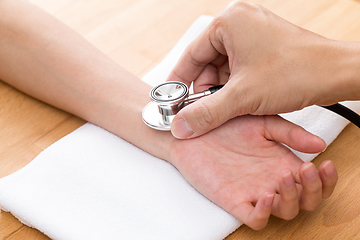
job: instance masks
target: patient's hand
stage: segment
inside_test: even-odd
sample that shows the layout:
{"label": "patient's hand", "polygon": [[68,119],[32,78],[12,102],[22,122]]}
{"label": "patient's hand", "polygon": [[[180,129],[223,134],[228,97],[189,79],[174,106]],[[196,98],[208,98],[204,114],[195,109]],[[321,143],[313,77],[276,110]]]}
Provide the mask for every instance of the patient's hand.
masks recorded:
{"label": "patient's hand", "polygon": [[320,152],[326,147],[323,140],[307,132],[303,129],[277,116],[244,116],[233,119],[216,129],[200,137],[192,139],[175,141],[172,146],[172,162],[189,182],[201,193],[245,224],[254,229],[263,229],[266,225],[270,214],[286,219],[292,219],[298,214],[299,208],[307,210],[315,210],[320,204],[322,199],[330,196],[335,186],[337,179],[337,173],[332,161],[326,161],[321,164],[318,173],[313,163],[304,163],[287,148],[280,143],[283,143],[299,151],[310,153]]}

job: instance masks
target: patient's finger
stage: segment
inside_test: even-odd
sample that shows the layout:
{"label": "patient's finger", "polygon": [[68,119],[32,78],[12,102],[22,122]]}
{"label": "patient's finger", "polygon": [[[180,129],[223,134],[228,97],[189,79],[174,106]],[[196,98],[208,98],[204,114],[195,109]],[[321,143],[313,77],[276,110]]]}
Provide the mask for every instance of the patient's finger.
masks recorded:
{"label": "patient's finger", "polygon": [[292,148],[298,151],[306,153],[317,153],[323,151],[326,147],[326,143],[319,137],[310,133],[301,127],[284,119],[282,119],[278,116],[272,116],[267,118],[266,119],[266,128],[268,131],[265,136],[268,140],[274,140],[283,143]]}
{"label": "patient's finger", "polygon": [[330,197],[333,192],[338,179],[338,175],[335,167],[332,161],[328,160],[322,163],[319,167],[319,175],[322,181],[322,198],[326,198]]}
{"label": "patient's finger", "polygon": [[231,212],[232,215],[251,228],[255,230],[259,230],[263,228],[267,225],[268,220],[270,216],[274,199],[274,193],[266,192],[260,197],[255,207],[249,202],[243,203]]}
{"label": "patient's finger", "polygon": [[272,212],[273,215],[283,219],[288,220],[292,219],[298,214],[299,210],[299,204],[298,191],[296,186],[294,177],[291,171],[286,169],[280,173],[278,183],[279,181],[279,194],[275,196]]}
{"label": "patient's finger", "polygon": [[322,199],[322,183],[319,175],[316,168],[313,163],[309,162],[303,164],[302,165],[299,172],[301,184],[302,186],[302,190],[300,198],[300,208],[304,209],[305,210],[312,211],[316,209],[321,203]]}

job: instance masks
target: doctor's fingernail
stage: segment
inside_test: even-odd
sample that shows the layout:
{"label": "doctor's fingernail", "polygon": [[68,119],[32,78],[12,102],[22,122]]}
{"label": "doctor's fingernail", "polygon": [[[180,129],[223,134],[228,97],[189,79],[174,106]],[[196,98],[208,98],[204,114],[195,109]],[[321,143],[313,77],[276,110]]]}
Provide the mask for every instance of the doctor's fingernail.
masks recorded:
{"label": "doctor's fingernail", "polygon": [[322,153],[326,151],[327,147],[327,145],[325,145],[325,147],[322,151]]}
{"label": "doctor's fingernail", "polygon": [[181,139],[185,139],[189,137],[194,134],[194,132],[184,118],[181,118],[176,121],[173,121],[171,130],[173,135],[177,138]]}

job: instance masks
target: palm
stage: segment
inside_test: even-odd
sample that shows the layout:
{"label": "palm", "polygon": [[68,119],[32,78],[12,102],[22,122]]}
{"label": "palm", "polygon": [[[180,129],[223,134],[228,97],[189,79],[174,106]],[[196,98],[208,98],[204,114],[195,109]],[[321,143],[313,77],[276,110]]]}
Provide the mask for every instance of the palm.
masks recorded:
{"label": "palm", "polygon": [[248,202],[255,203],[265,191],[279,192],[277,179],[281,171],[286,168],[291,169],[295,174],[303,162],[291,152],[288,148],[277,142],[269,140],[265,138],[265,117],[260,117],[246,116],[231,120],[219,128],[203,136],[194,139],[175,142],[176,156],[176,166],[190,183],[203,194],[217,204],[229,211],[240,204]]}
{"label": "palm", "polygon": [[308,153],[314,153],[319,152],[325,148],[325,141],[307,132],[303,129],[277,116],[252,116],[248,115],[235,118],[202,136],[186,140],[177,140],[173,142],[171,149],[172,164],[180,171],[190,184],[210,200],[224,209],[241,221],[254,229],[261,229],[266,226],[270,214],[289,220],[296,216],[300,208],[311,211],[316,209],[320,205],[322,198],[328,198],[332,193],[337,181],[337,173],[335,167],[331,161],[326,161],[319,165],[318,172],[313,164],[305,163],[291,152],[283,143],[296,150]]}

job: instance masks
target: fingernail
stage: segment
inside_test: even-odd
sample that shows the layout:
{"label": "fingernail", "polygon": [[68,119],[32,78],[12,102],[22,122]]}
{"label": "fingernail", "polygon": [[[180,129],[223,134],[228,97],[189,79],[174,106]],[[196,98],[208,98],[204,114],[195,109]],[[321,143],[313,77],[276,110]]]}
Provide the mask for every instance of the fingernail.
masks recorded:
{"label": "fingernail", "polygon": [[286,173],[282,175],[283,180],[286,187],[288,188],[292,188],[294,185],[294,180],[292,176],[291,175],[291,171],[287,171]]}
{"label": "fingernail", "polygon": [[303,171],[302,169],[304,175],[307,180],[313,180],[315,177],[317,173],[317,171],[314,166],[313,163],[310,163],[306,165],[303,169]]}
{"label": "fingernail", "polygon": [[335,175],[336,171],[335,167],[331,164],[330,165],[331,161],[330,160],[326,162],[323,167],[323,170],[326,177],[331,178]]}
{"label": "fingernail", "polygon": [[181,139],[189,138],[190,136],[194,134],[194,132],[184,118],[181,118],[176,121],[173,121],[171,128],[172,133],[174,137]]}
{"label": "fingernail", "polygon": [[325,145],[325,147],[322,152],[322,153],[326,151],[327,147],[327,145]]}
{"label": "fingernail", "polygon": [[275,194],[267,194],[265,199],[264,204],[267,208],[268,207],[272,206],[274,195]]}

